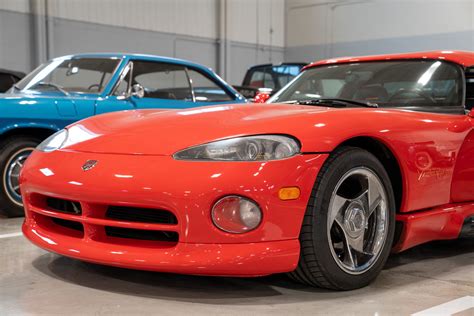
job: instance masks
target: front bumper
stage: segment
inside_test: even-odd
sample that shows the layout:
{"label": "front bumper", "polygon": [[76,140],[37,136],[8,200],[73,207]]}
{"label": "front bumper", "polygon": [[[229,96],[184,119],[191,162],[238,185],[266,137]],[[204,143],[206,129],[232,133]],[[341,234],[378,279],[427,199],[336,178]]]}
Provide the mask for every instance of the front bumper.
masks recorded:
{"label": "front bumper", "polygon": [[[190,274],[251,276],[291,271],[296,267],[299,256],[299,230],[316,176],[326,156],[322,155],[300,155],[285,160],[266,162],[200,162],[178,161],[166,156],[120,155],[57,151],[50,153],[35,153],[29,158],[21,176],[21,188],[25,205],[26,217],[23,230],[26,237],[40,247],[66,256],[97,263],[139,269]],[[239,235],[226,233],[216,228],[212,223],[210,211],[214,203],[224,195],[241,195],[256,201],[262,210],[263,220],[259,227],[253,231]],[[177,223],[150,223],[108,218],[105,213],[109,206],[165,210],[177,216]],[[110,236],[107,231],[109,227],[152,232],[158,231],[171,232],[179,237],[172,241],[148,240]],[[52,209],[44,202],[46,198],[62,199],[75,202],[82,207],[82,213],[78,215]],[[278,189],[288,186],[298,186],[302,194],[298,200],[282,201],[278,198]],[[97,167],[84,172],[81,167],[89,159],[98,160]],[[71,229],[74,225],[59,226],[56,219],[77,224],[81,231]]]}

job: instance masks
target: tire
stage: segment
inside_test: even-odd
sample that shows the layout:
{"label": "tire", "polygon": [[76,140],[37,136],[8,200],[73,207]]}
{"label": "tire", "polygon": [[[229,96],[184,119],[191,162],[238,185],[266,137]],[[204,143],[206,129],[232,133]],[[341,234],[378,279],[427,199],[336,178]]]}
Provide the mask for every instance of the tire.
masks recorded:
{"label": "tire", "polygon": [[[376,157],[367,151],[352,147],[342,147],[334,152],[323,165],[316,179],[305,214],[299,238],[301,249],[299,262],[296,270],[288,274],[291,278],[304,284],[335,290],[352,290],[366,286],[376,278],[382,269],[391,251],[395,228],[395,198],[389,177],[383,166]],[[363,193],[365,182],[367,186],[367,193]],[[355,251],[357,247],[361,252]]]}
{"label": "tire", "polygon": [[19,217],[24,215],[23,205],[21,201],[21,196],[18,195],[19,189],[13,190],[18,185],[14,178],[19,172],[21,169],[22,165],[31,152],[42,140],[28,136],[14,136],[4,140],[0,144],[0,174],[1,178],[0,185],[0,211],[4,213],[7,217]]}

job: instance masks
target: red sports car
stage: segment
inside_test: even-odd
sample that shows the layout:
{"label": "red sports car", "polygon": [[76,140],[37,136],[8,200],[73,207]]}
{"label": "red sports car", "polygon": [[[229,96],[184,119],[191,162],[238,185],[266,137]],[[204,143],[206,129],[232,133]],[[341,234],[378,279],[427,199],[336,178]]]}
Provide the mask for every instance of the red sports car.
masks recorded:
{"label": "red sports car", "polygon": [[391,251],[400,251],[428,241],[473,236],[474,196],[474,110],[474,52],[437,51],[432,52],[324,60],[308,65],[301,74],[271,98],[269,104],[213,106],[182,110],[153,110],[112,113],[87,119],[74,124],[45,140],[28,159],[21,175],[21,190],[27,212],[23,232],[34,244],[50,251],[89,262],[131,268],[189,274],[231,276],[255,276],[286,272],[295,279],[308,284],[332,289],[345,290],[365,286],[378,275]]}

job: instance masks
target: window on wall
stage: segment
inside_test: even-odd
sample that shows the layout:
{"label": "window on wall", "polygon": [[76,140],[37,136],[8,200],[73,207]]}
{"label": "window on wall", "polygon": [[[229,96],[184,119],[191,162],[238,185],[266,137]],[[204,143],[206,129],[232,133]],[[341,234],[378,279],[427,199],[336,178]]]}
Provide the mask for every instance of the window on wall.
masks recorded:
{"label": "window on wall", "polygon": [[132,84],[140,84],[145,89],[145,98],[153,98],[179,100],[192,101],[192,93],[190,83],[187,76],[185,67],[178,65],[164,63],[160,63],[144,61],[133,61],[133,77]]}
{"label": "window on wall", "polygon": [[191,80],[196,102],[213,102],[228,101],[232,101],[233,99],[228,93],[215,82],[203,74],[197,71],[192,69],[188,69],[189,78]]}

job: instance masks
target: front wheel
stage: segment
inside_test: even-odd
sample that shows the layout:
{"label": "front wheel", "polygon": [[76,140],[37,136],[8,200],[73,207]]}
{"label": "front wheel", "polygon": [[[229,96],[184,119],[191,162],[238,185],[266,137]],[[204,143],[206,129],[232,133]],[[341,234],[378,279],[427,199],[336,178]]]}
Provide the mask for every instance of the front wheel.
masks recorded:
{"label": "front wheel", "polygon": [[384,265],[391,250],[395,227],[395,201],[392,187],[388,175],[380,161],[372,154],[359,148],[345,147],[337,150],[329,157],[318,175],[305,215],[300,235],[301,253],[297,269],[289,275],[293,278],[307,284],[337,290],[348,290],[360,288],[367,285],[377,277]]}
{"label": "front wheel", "polygon": [[26,160],[33,150],[39,144],[40,140],[32,137],[22,136],[18,136],[9,138],[0,144],[0,170],[2,178],[0,193],[0,210],[9,217],[16,217],[24,215],[23,205],[20,191],[19,178],[20,172]]}

